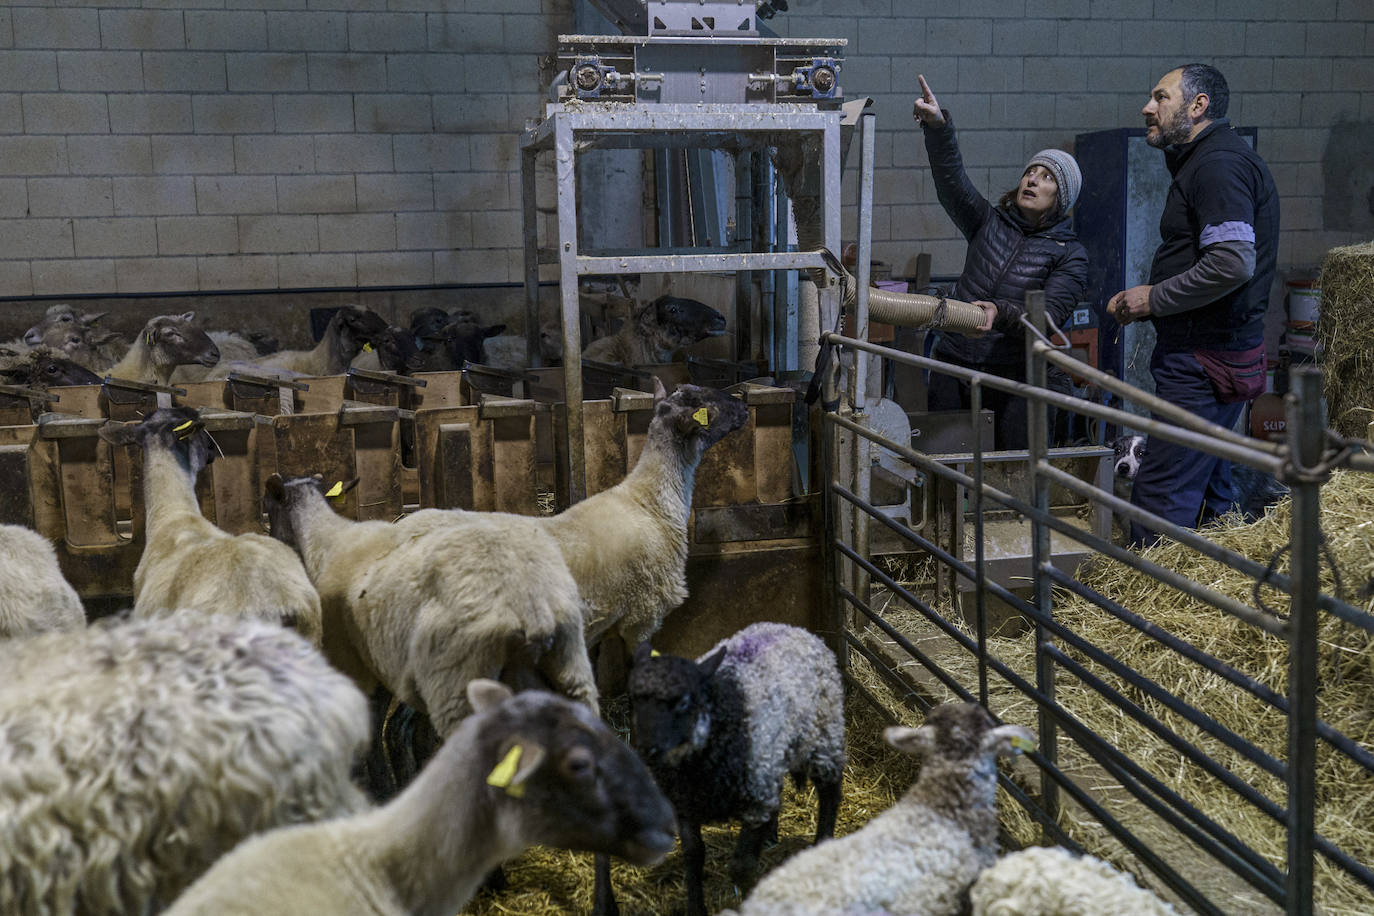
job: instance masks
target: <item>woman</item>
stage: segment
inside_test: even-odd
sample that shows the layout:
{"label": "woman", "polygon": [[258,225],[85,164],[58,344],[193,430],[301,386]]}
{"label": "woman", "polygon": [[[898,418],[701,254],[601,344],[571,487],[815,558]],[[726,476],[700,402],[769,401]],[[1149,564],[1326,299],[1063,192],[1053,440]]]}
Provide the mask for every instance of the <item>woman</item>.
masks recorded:
{"label": "woman", "polygon": [[[923,96],[915,100],[913,115],[921,125],[938,199],[969,243],[964,267],[952,297],[982,306],[987,313],[982,335],[975,337],[941,331],[932,355],[944,361],[1020,381],[1026,380],[1025,333],[1020,323],[1027,291],[1045,291],[1047,314],[1062,327],[1086,290],[1087,254],[1070,227],[1069,213],[1077,199],[1082,176],[1072,155],[1056,149],[1043,150],[1030,159],[1016,188],[1005,192],[995,206],[980,194],[965,173],[949,113],[941,109],[923,75],[919,77]],[[1026,400],[999,391],[983,389],[982,405],[994,411],[995,449],[1023,449],[1027,447]],[[931,411],[969,407],[969,384],[951,376],[932,372],[928,401]]]}

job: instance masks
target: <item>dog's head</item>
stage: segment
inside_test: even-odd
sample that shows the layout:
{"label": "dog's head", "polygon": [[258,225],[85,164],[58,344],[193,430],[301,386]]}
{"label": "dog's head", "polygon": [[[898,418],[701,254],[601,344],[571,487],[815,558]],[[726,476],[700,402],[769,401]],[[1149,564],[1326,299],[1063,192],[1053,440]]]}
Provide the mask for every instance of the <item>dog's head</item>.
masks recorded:
{"label": "dog's head", "polygon": [[1112,444],[1114,452],[1114,471],[1117,476],[1127,479],[1134,479],[1139,469],[1140,463],[1145,453],[1145,437],[1138,435],[1119,436]]}

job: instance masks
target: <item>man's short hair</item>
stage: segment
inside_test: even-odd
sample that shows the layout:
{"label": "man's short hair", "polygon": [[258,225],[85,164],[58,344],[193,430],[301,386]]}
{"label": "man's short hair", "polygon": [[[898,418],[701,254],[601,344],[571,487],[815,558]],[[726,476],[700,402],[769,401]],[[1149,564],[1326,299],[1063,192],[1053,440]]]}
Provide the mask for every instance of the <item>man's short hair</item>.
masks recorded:
{"label": "man's short hair", "polygon": [[1185,107],[1199,94],[1206,94],[1209,100],[1209,105],[1202,117],[1213,120],[1225,117],[1229,103],[1229,89],[1225,77],[1215,68],[1206,64],[1190,63],[1178,68],[1181,72],[1181,90]]}

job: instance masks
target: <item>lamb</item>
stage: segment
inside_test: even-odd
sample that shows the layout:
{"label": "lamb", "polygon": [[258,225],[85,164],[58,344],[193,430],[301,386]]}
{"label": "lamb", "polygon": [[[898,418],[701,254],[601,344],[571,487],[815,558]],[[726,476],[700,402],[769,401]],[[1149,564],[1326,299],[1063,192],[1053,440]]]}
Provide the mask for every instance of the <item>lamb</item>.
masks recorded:
{"label": "lamb", "polygon": [[77,362],[64,356],[62,352],[45,345],[40,345],[21,354],[6,354],[0,357],[0,382],[38,390],[45,390],[51,387],[94,384],[100,384],[100,377]]}
{"label": "lamb", "polygon": [[100,333],[94,327],[108,312],[90,313],[78,312],[70,304],[62,303],[48,307],[43,319],[26,331],[23,339],[30,346],[49,346],[63,350],[70,357],[93,371],[103,371],[118,362],[128,352],[129,344],[116,332]]}
{"label": "lamb", "polygon": [[[530,366],[525,335],[499,334],[486,340],[483,349],[484,364],[492,367],[511,369],[524,369]],[[563,358],[563,340],[561,326],[556,322],[547,322],[540,326],[539,349],[542,364],[546,366],[558,363]]]}
{"label": "lamb", "polygon": [[723,335],[726,330],[726,319],[720,312],[697,300],[664,295],[652,301],[634,308],[618,333],[589,343],[582,352],[582,358],[620,365],[659,364],[669,362],[677,351],[683,347],[707,338]]}
{"label": "lamb", "polygon": [[173,371],[177,366],[195,363],[205,366],[214,366],[220,359],[219,350],[206,332],[192,323],[194,312],[187,312],[180,315],[166,315],[156,316],[148,321],[125,356],[107,370],[107,377],[168,385]]}
{"label": "lamb", "polygon": [[349,779],[350,765],[366,744],[367,708],[364,697],[299,636],[263,622],[182,615],[155,621],[102,622],[83,630],[39,635],[0,644],[5,683],[0,692],[0,911],[10,916],[114,916],[157,912],[243,838],[274,826],[332,818],[364,810],[365,800]]}
{"label": "lamb", "polygon": [[597,711],[597,693],[583,635],[583,609],[577,587],[549,534],[505,524],[499,516],[479,517],[460,531],[438,510],[422,510],[394,523],[379,521],[354,522],[337,515],[328,503],[322,483],[313,477],[284,481],[274,474],[266,483],[266,503],[273,536],[297,547],[310,577],[319,591],[325,616],[326,654],[369,693],[379,682],[398,699],[427,714],[441,738],[452,734],[469,711],[463,688],[471,680],[533,665],[557,690]]}
{"label": "lamb", "polygon": [[180,407],[157,409],[137,425],[108,424],[99,431],[103,439],[119,446],[139,445],[143,451],[143,484],[146,507],[146,540],[133,580],[135,617],[146,618],[182,613],[263,618],[297,630],[317,647],[322,641],[321,601],[296,554],[288,547],[265,535],[253,533],[231,535],[202,517],[194,486],[201,471],[213,460],[216,447],[195,409]]}
{"label": "lamb", "polygon": [[77,629],[86,626],[85,613],[78,595],[62,574],[52,544],[37,532],[18,525],[0,525],[0,555],[6,558],[5,574],[0,577],[0,640],[57,630]]}
{"label": "lamb", "polygon": [[[706,912],[702,883],[705,854],[700,825],[737,817],[743,822],[730,868],[731,878],[744,890],[753,883],[763,842],[776,827],[784,780],[789,772],[800,786],[808,777],[816,784],[818,800],[817,843],[833,835],[846,756],[842,682],[834,655],[819,638],[802,629],[778,623],[756,623],[725,639],[696,661],[652,653],[647,642],[638,647],[628,683],[633,712],[633,744],[672,803],[678,817],[686,868],[687,916],[703,916]],[[596,896],[613,912],[608,886]]]}
{"label": "lamb", "polygon": [[222,363],[210,372],[208,378],[227,378],[231,371],[238,370],[261,373],[280,370],[306,376],[338,375],[344,372],[352,361],[373,338],[387,327],[385,320],[371,310],[356,306],[343,306],[332,316],[320,341],[311,350],[286,350],[239,362]]}
{"label": "lamb", "polygon": [[896,804],[871,820],[862,830],[800,852],[764,877],[738,911],[737,916],[803,916],[815,914],[891,912],[919,916],[952,916],[962,911],[970,884],[995,858],[997,849],[996,756],[1009,756],[1034,745],[1030,731],[1018,725],[997,725],[988,712],[974,703],[935,706],[920,728],[893,726],[883,732],[888,743],[902,752],[926,756],[917,782]]}
{"label": "lamb", "polygon": [[1061,847],[1032,847],[1003,857],[979,876],[970,890],[973,916],[1095,916],[1102,913],[1129,913],[1133,916],[1178,916],[1177,910],[1137,884],[1130,875],[1118,871],[1109,864],[1092,856],[1076,856]]}
{"label": "lamb", "polygon": [[659,862],[673,846],[673,813],[642,764],[604,723],[579,704],[539,691],[514,695],[500,683],[476,679],[466,689],[474,711],[409,788],[385,807],[329,823],[278,830],[245,843],[213,868],[168,910],[168,916],[282,916],[327,913],[336,916],[448,916],[462,909],[488,871],[534,844],[615,854],[641,865]]}

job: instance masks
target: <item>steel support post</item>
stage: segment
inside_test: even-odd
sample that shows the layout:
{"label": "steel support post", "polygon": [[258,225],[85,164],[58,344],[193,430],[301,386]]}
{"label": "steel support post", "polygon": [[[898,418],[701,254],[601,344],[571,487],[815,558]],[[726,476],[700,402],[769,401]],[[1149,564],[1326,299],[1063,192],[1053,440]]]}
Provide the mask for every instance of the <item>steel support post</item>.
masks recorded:
{"label": "steel support post", "polygon": [[[738,252],[749,253],[755,251],[752,168],[753,154],[746,150],[740,150],[734,158],[735,194],[736,209],[735,218],[735,236],[732,247]],[[753,294],[754,280],[752,272],[738,270],[735,274],[736,286],[736,297],[735,318],[736,334],[734,358],[740,361],[751,361],[754,357],[753,346],[754,298]]]}
{"label": "steel support post", "polygon": [[1288,808],[1287,869],[1285,892],[1288,916],[1313,916],[1316,752],[1318,621],[1318,600],[1320,592],[1320,489],[1323,476],[1311,472],[1321,461],[1325,436],[1321,400],[1321,373],[1311,366],[1294,372],[1294,393],[1288,397],[1289,444],[1297,479],[1290,481],[1292,503],[1290,536],[1292,597],[1288,627],[1289,651],[1289,745],[1287,767]]}
{"label": "steel support post", "polygon": [[[1042,464],[1047,463],[1049,446],[1048,406],[1040,401],[1027,398],[1028,442],[1032,505],[1041,513],[1048,513],[1050,482],[1040,470]],[[1052,614],[1052,581],[1047,571],[1052,562],[1051,530],[1042,520],[1032,518],[1032,535],[1033,603],[1045,618]],[[1044,626],[1037,622],[1035,628],[1037,689],[1052,702],[1055,698],[1055,681],[1053,661],[1043,648],[1052,638]],[[1057,765],[1057,727],[1053,718],[1043,707],[1039,712],[1040,752],[1051,765]],[[1027,382],[1034,388],[1044,390],[1047,382],[1047,361],[1033,346],[1034,336],[1027,330]],[[1026,310],[1034,329],[1044,336],[1047,329],[1044,291],[1039,290],[1026,293]],[[1056,821],[1059,813],[1058,785],[1042,770],[1042,799],[1046,814]]]}
{"label": "steel support post", "polygon": [[579,273],[578,268],[579,246],[576,200],[575,136],[572,123],[566,118],[555,118],[554,152],[557,187],[558,250],[560,272],[561,321],[564,344],[564,400],[568,441],[567,458],[568,504],[580,502],[586,495],[585,450],[580,334]]}
{"label": "steel support post", "polygon": [[522,148],[521,167],[521,196],[524,249],[525,325],[527,348],[526,352],[530,367],[540,367],[542,363],[540,345],[538,224],[536,167],[538,152],[535,148]]}
{"label": "steel support post", "polygon": [[[854,336],[859,339],[868,339],[868,287],[870,274],[873,215],[875,115],[865,111],[860,119],[860,169],[856,276],[855,327]],[[869,502],[871,486],[872,444],[866,436],[851,435],[853,446],[853,477],[851,490],[865,503]],[[855,351],[849,379],[849,401],[858,422],[867,428],[867,370],[870,354],[864,351]],[[858,506],[852,506],[855,551],[866,559],[869,555],[869,519]],[[852,564],[851,591],[867,606],[871,601],[871,581],[868,572],[857,564]]]}

